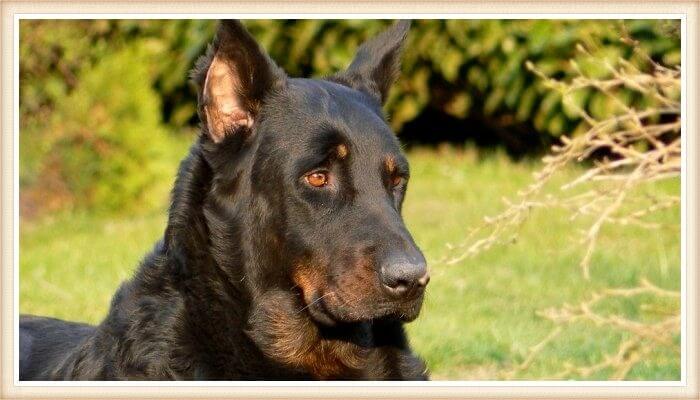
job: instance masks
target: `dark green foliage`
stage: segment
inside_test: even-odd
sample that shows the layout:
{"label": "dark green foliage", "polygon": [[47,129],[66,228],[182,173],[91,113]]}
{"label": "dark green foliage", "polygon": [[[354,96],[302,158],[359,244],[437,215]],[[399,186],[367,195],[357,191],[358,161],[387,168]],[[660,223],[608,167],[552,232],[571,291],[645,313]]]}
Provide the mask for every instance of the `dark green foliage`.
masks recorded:
{"label": "dark green foliage", "polygon": [[[69,197],[85,204],[116,207],[142,193],[151,178],[149,165],[155,155],[149,153],[165,135],[162,123],[179,132],[185,126],[196,127],[195,94],[188,81],[188,72],[213,35],[215,20],[25,20],[20,23],[20,70],[21,184],[30,188],[43,179],[45,192],[48,178]],[[580,119],[563,105],[559,94],[544,87],[542,80],[525,68],[527,59],[546,75],[561,78],[577,74],[568,59],[575,59],[584,75],[596,78],[608,78],[603,59],[617,65],[619,57],[630,58],[633,49],[619,40],[624,35],[639,41],[639,46],[655,60],[670,66],[680,64],[679,21],[547,20],[415,20],[405,49],[402,76],[392,91],[386,109],[393,126],[401,135],[401,128],[430,107],[461,119],[477,117],[503,128],[525,123],[547,137],[575,131]],[[386,20],[252,20],[245,23],[271,55],[292,76],[327,76],[347,66],[359,44],[392,23]],[[574,99],[595,116],[606,111],[606,100],[583,90]],[[631,96],[624,101],[641,108],[650,100]],[[590,57],[575,50],[578,42],[592,51]],[[646,61],[633,55],[632,62],[645,69]],[[118,187],[123,200],[113,197]]]}
{"label": "dark green foliage", "polygon": [[[619,57],[630,58],[633,49],[619,40],[623,35],[638,40],[640,48],[654,59],[668,65],[680,64],[680,39],[674,31],[679,25],[678,21],[550,20],[419,20],[414,22],[405,50],[402,77],[392,94],[387,109],[394,128],[398,130],[428,107],[433,107],[459,118],[478,116],[498,121],[506,126],[510,123],[531,122],[539,132],[555,136],[573,129],[578,121],[576,116],[565,112],[559,96],[545,88],[540,80],[525,68],[525,60],[531,60],[538,69],[550,76],[561,77],[576,74],[568,59],[577,60],[583,74],[592,78],[608,78],[610,73],[602,66],[605,60],[617,66]],[[276,60],[293,75],[326,76],[347,65],[359,43],[383,29],[390,21],[367,20],[351,21],[305,20],[301,21],[251,21],[248,25]],[[593,51],[590,56],[575,51],[578,42]],[[631,62],[645,69],[646,60],[634,56]],[[595,100],[583,93],[578,101],[585,105]]]}

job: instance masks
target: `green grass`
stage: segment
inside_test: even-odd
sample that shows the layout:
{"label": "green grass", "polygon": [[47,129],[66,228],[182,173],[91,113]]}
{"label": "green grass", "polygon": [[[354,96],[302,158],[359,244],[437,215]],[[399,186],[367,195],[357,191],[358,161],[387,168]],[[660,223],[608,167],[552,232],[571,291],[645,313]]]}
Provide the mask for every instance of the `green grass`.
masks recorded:
{"label": "green grass", "polygon": [[[643,276],[665,289],[678,289],[680,285],[680,212],[678,208],[662,212],[656,219],[665,224],[659,230],[651,231],[633,227],[607,226],[602,230],[598,248],[592,261],[591,281],[584,281],[578,264],[585,250],[578,243],[580,232],[591,220],[569,221],[566,212],[558,210],[534,211],[514,243],[499,246],[455,265],[437,263],[447,252],[446,243],[456,244],[487,215],[494,215],[503,209],[502,196],[513,198],[517,191],[530,183],[536,162],[514,163],[497,154],[480,158],[473,152],[444,151],[439,153],[417,150],[410,153],[412,177],[403,212],[409,228],[431,263],[432,277],[421,316],[407,328],[414,348],[427,362],[434,379],[498,379],[500,373],[523,361],[529,348],[544,338],[554,327],[553,323],[536,315],[536,311],[565,303],[576,304],[601,287],[635,287]],[[153,192],[157,206],[127,215],[102,215],[74,212],[20,223],[20,312],[97,323],[105,315],[111,296],[120,282],[130,276],[140,259],[163,233],[166,221],[167,191],[166,186]],[[604,355],[615,351],[625,333],[581,323],[565,329],[561,335],[542,351],[529,368],[517,375],[518,380],[549,377],[560,371],[565,362],[584,366],[600,361]],[[646,360],[633,368],[626,379],[663,380],[680,380],[679,339],[675,349],[660,347]],[[640,297],[606,305],[609,309],[637,318],[647,318],[642,306],[645,299]],[[657,184],[644,189],[651,193],[679,193],[680,182]],[[611,371],[605,370],[587,379],[607,379]],[[564,181],[581,171],[571,170],[558,179]]]}
{"label": "green grass", "polygon": [[[677,208],[663,213],[657,219],[665,224],[661,230],[652,232],[639,228],[614,226],[602,229],[598,249],[593,258],[590,281],[584,281],[579,264],[585,249],[579,245],[580,230],[589,226],[591,221],[570,222],[566,212],[557,210],[536,210],[522,228],[515,244],[499,246],[456,265],[433,265],[429,293],[421,317],[409,327],[412,342],[426,359],[433,374],[441,378],[462,379],[493,379],[499,371],[523,361],[529,347],[540,342],[555,326],[535,314],[537,310],[585,300],[594,289],[637,286],[641,277],[646,277],[663,288],[680,289],[680,214]],[[445,242],[459,243],[469,230],[480,223],[485,215],[494,215],[504,208],[500,200],[504,196],[511,198],[531,181],[536,164],[514,164],[501,157],[493,157],[481,162],[473,162],[452,153],[436,158],[431,152],[411,153],[413,179],[405,210],[405,216],[410,229],[430,260],[439,260],[447,251]],[[580,366],[600,361],[603,355],[615,351],[621,337],[619,333],[585,324],[578,324],[563,332],[519,378],[534,379],[555,375],[566,360]],[[628,379],[677,380],[680,375],[679,355],[670,349],[655,354],[651,363],[641,364],[630,372]],[[679,181],[644,188],[651,193],[680,193]],[[631,317],[641,306],[637,300],[622,311]],[[569,170],[558,181],[570,180],[579,170]],[[604,372],[589,379],[607,379]]]}

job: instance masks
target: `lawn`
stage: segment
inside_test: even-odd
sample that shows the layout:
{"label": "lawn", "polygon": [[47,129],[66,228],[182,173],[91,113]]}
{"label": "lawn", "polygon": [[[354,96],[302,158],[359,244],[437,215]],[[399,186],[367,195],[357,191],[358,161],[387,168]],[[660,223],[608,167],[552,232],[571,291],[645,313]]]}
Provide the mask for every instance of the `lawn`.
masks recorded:
{"label": "lawn", "polygon": [[[479,155],[475,152],[444,149],[439,152],[417,149],[408,153],[413,173],[403,213],[409,228],[431,264],[432,277],[421,316],[408,327],[410,339],[416,351],[426,360],[435,379],[497,379],[525,359],[529,348],[540,341],[552,331],[555,324],[536,315],[537,310],[583,301],[594,291],[609,287],[634,287],[644,277],[665,289],[678,290],[680,286],[680,212],[678,207],[664,211],[656,218],[663,225],[655,231],[629,226],[607,226],[602,230],[598,248],[592,260],[591,281],[583,280],[578,264],[585,251],[579,243],[580,232],[590,220],[570,221],[566,212],[559,210],[534,211],[515,240],[453,265],[439,262],[448,251],[447,243],[456,244],[487,215],[494,215],[504,208],[500,198],[512,197],[531,180],[537,161],[516,163],[499,154]],[[165,227],[168,187],[164,185],[152,194],[156,206],[117,215],[105,215],[74,211],[20,223],[20,312],[97,323],[105,314],[112,294],[122,280],[129,278],[140,259],[162,234]],[[567,361],[575,365],[591,365],[617,349],[625,333],[580,322],[566,329],[535,358],[528,368],[515,374],[515,379],[533,379],[551,377],[561,370]],[[672,345],[658,348],[629,372],[627,379],[676,380],[680,378],[680,338]],[[608,306],[637,319],[648,318],[648,299],[630,299]],[[680,181],[658,183],[645,189],[650,193],[679,193]],[[587,379],[608,379],[612,371],[603,369]],[[581,171],[569,169],[559,180],[569,179]]]}

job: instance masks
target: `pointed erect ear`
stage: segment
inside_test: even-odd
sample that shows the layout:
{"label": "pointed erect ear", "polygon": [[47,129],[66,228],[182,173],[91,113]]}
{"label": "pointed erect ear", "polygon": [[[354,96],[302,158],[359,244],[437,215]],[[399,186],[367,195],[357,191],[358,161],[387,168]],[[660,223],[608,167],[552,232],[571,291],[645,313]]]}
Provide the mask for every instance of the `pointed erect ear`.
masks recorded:
{"label": "pointed erect ear", "polygon": [[286,78],[284,73],[269,57],[239,21],[231,20],[222,20],[219,26],[215,37],[206,54],[199,59],[192,73],[192,78],[198,89],[198,113],[210,138],[217,143],[223,140],[229,134],[243,134],[250,131],[265,96]]}
{"label": "pointed erect ear", "polygon": [[400,57],[401,49],[407,35],[411,22],[406,19],[398,22],[374,38],[361,45],[348,69],[328,79],[367,93],[375,97],[383,104],[386,100],[391,86],[394,82],[400,70]]}

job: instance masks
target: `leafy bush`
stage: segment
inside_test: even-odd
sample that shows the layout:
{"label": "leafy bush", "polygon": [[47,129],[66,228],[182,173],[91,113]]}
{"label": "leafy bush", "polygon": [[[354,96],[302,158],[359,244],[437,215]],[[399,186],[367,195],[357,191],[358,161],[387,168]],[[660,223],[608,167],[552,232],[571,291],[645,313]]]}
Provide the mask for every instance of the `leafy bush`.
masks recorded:
{"label": "leafy bush", "polygon": [[85,70],[72,91],[55,102],[53,110],[42,124],[34,120],[25,126],[20,135],[20,144],[22,164],[22,185],[30,187],[27,206],[32,207],[32,202],[55,203],[57,207],[70,204],[107,210],[117,210],[146,199],[149,187],[155,181],[165,180],[172,172],[160,167],[164,149],[168,147],[169,138],[161,122],[159,97],[151,87],[151,75],[147,70],[149,55],[140,47],[126,47],[116,52],[107,54],[92,68]]}
{"label": "leafy bush", "polygon": [[[151,159],[144,148],[153,148],[162,134],[161,120],[174,131],[196,127],[195,92],[187,80],[188,72],[215,32],[216,20],[22,20],[20,27],[20,179],[25,188],[34,186],[41,177],[43,193],[62,193],[41,200],[69,198],[113,208],[141,192],[148,178],[146,168],[134,168]],[[605,62],[616,68],[623,58],[642,70],[649,69],[649,60],[634,56],[630,47],[619,39],[625,37],[635,42],[651,59],[670,66],[680,64],[679,21],[629,20],[416,20],[405,47],[402,77],[391,93],[386,109],[391,123],[400,135],[402,127],[430,109],[464,120],[476,118],[505,131],[521,132],[516,128],[523,123],[546,139],[583,129],[579,115],[572,111],[571,104],[586,110],[597,119],[611,111],[611,101],[590,88],[572,92],[567,100],[549,89],[526,67],[529,61],[538,71],[558,79],[581,75],[603,80],[611,76]],[[293,76],[327,76],[347,66],[360,43],[392,23],[386,20],[249,20],[246,25],[277,62]],[[629,91],[620,91],[620,100],[627,106],[640,109],[653,104],[654,99]],[[435,123],[421,135],[432,136],[441,128]],[[592,50],[588,55],[576,51],[577,42]],[[114,185],[124,192],[117,195],[106,189]],[[464,129],[465,139],[474,133]],[[142,142],[147,131],[149,143]],[[132,171],[142,174],[131,178]]]}
{"label": "leafy bush", "polygon": [[[552,76],[569,77],[579,73],[567,60],[574,58],[583,74],[595,78],[606,78],[610,73],[602,63],[618,64],[620,58],[626,59],[633,51],[619,39],[623,33],[640,41],[640,47],[655,59],[662,60],[667,66],[680,63],[680,40],[669,33],[679,25],[668,21],[641,20],[637,21],[565,20],[419,20],[414,22],[404,54],[402,79],[393,92],[387,108],[394,128],[398,130],[428,107],[433,107],[459,118],[481,115],[506,125],[512,122],[531,121],[539,132],[556,136],[575,127],[580,118],[562,106],[561,98],[544,88],[541,81],[524,67],[527,60],[531,61],[542,71]],[[387,22],[372,20],[349,21],[305,20],[301,21],[256,21],[248,24],[250,28],[286,70],[294,74],[328,75],[347,65],[359,43],[383,29]],[[577,98],[577,102],[596,111],[605,109],[607,104],[602,97],[590,92],[582,92]],[[576,45],[580,42],[596,51],[586,56],[576,53]],[[630,61],[640,67],[645,67],[646,60],[635,58]],[[646,100],[629,98],[630,103]]]}
{"label": "leafy bush", "polygon": [[[609,72],[602,64],[606,61],[616,65],[619,58],[629,58],[632,50],[619,40],[623,34],[640,42],[638,46],[655,60],[667,65],[680,64],[679,20],[660,20],[416,20],[413,26],[404,52],[403,75],[390,100],[388,112],[396,130],[419,114],[427,107],[435,107],[460,118],[477,114],[521,121],[532,120],[538,130],[557,135],[571,127],[568,122],[577,121],[577,117],[562,107],[560,99],[542,87],[541,82],[524,67],[529,59],[545,74],[563,78],[579,74],[568,60],[574,58],[584,75],[604,79]],[[194,92],[187,82],[187,73],[214,33],[216,20],[99,20],[95,21],[23,21],[21,69],[27,78],[24,86],[30,97],[26,109],[36,106],[37,97],[54,99],[72,88],[79,75],[80,67],[92,65],[105,54],[124,45],[146,42],[157,57],[152,60],[153,86],[162,97],[164,120],[178,127],[185,123],[195,124]],[[292,75],[326,76],[348,65],[359,43],[383,30],[391,22],[384,20],[248,20],[247,26],[280,65]],[[604,102],[590,93],[580,95],[577,101],[594,109],[604,109]],[[577,42],[598,50],[588,56],[576,53]],[[645,60],[631,58],[634,64],[644,68]]]}

